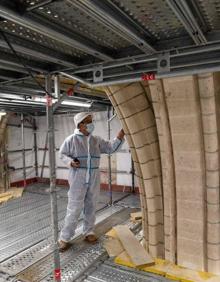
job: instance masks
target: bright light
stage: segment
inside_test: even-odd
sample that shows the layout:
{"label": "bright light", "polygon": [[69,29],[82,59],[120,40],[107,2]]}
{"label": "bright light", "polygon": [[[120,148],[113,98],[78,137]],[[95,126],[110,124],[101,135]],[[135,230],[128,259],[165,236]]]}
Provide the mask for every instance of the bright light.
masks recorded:
{"label": "bright light", "polygon": [[72,101],[67,100],[65,101],[64,101],[60,104],[65,105],[69,105],[81,107],[87,107],[87,108],[91,107],[91,104],[89,103],[84,102]]}
{"label": "bright light", "polygon": [[0,110],[0,117],[4,116],[5,114],[6,116],[6,112],[1,112]]}
{"label": "bright light", "polygon": [[[87,108],[91,107],[91,104],[89,103],[76,101],[70,100],[65,100],[60,104],[65,105],[80,107],[87,107]],[[46,103],[46,98],[42,97],[36,97],[31,101],[40,102]],[[54,103],[58,101],[57,99],[52,99],[52,103]]]}
{"label": "bright light", "polygon": [[[39,102],[46,103],[47,101],[47,99],[43,97],[36,97],[30,101]],[[52,99],[52,103],[55,103],[57,100],[58,99]]]}

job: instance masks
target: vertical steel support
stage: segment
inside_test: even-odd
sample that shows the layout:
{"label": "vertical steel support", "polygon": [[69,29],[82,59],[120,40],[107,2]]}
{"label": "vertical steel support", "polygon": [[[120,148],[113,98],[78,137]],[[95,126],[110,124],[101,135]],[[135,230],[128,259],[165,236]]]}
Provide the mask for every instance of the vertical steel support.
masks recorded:
{"label": "vertical steel support", "polygon": [[[51,99],[48,95],[47,98],[47,120],[48,136],[49,152],[49,156],[50,178],[50,189],[51,209],[52,227],[53,231],[54,251],[53,253],[54,257],[54,281],[61,281],[60,258],[58,246],[58,213],[57,206],[56,183],[56,178],[55,155],[55,150],[54,129],[53,108]],[[46,89],[49,94],[52,92],[52,80],[50,75],[49,74],[46,78]]]}
{"label": "vertical steel support", "polygon": [[55,75],[54,78],[54,87],[55,97],[58,99],[60,99],[60,79],[59,75]]}
{"label": "vertical steel support", "polygon": [[26,188],[26,168],[25,153],[25,143],[24,128],[24,116],[22,112],[21,117],[21,131],[22,147],[22,154],[23,170],[23,174],[24,188]]}
{"label": "vertical steel support", "polygon": [[131,156],[131,169],[132,183],[132,193],[135,193],[135,173],[134,162]]}
{"label": "vertical steel support", "polygon": [[[113,204],[112,189],[112,176],[111,159],[111,154],[108,154],[108,172],[109,170],[108,177],[108,181],[109,197],[109,205],[112,205]],[[111,138],[111,121],[110,117],[111,113],[111,106],[108,106],[107,117],[107,121],[108,137],[109,142]]]}
{"label": "vertical steel support", "polygon": [[36,122],[36,118],[33,118],[33,126],[34,142],[34,148],[35,162],[34,167],[35,165],[35,174],[37,178],[38,176],[38,156],[37,149],[38,151],[37,144],[37,129]]}
{"label": "vertical steel support", "polygon": [[46,132],[46,137],[44,149],[42,163],[41,169],[41,173],[40,177],[43,178],[43,174],[45,165],[46,155],[47,151],[48,147],[47,149],[48,143],[48,135]]}

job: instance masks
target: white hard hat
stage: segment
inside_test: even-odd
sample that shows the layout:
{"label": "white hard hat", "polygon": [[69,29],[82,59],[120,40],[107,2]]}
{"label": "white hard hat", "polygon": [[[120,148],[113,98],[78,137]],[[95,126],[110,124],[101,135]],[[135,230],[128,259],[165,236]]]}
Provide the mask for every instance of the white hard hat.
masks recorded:
{"label": "white hard hat", "polygon": [[74,122],[77,129],[78,125],[78,124],[82,122],[86,117],[91,116],[92,116],[92,112],[83,112],[76,114],[74,117]]}

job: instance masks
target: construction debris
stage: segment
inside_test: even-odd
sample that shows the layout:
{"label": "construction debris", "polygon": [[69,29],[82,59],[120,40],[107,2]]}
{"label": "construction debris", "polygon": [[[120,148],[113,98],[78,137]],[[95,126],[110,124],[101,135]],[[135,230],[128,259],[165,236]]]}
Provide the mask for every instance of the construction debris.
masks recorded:
{"label": "construction debris", "polygon": [[142,212],[141,211],[139,212],[131,213],[130,216],[131,221],[133,222],[142,220]]}
{"label": "construction debris", "polygon": [[[143,248],[134,235],[129,229],[128,227],[123,225],[124,226],[117,226],[112,229],[106,234],[107,238],[103,244],[110,257],[115,257],[114,262],[121,265],[128,267],[134,268],[139,270],[151,273],[165,277],[171,280],[183,282],[220,282],[220,276],[207,272],[203,272],[186,268],[175,264],[167,260],[156,258],[152,259],[150,255]],[[139,256],[140,252],[139,247],[141,250],[141,254],[144,251],[150,259],[147,264],[141,265],[137,265],[136,254],[138,254],[138,259],[144,256]],[[135,239],[140,246],[136,247],[136,243],[132,244]],[[134,250],[131,252],[132,248]],[[129,256],[128,251],[130,254]]]}
{"label": "construction debris", "polygon": [[114,227],[115,232],[116,230],[117,235],[125,250],[131,259],[135,266],[147,265],[151,265],[155,263],[153,259],[147,251],[146,251],[127,226],[121,225]]}
{"label": "construction debris", "polygon": [[107,233],[108,239],[104,242],[104,246],[106,249],[110,257],[114,256],[118,257],[125,257],[129,259],[133,264],[136,267],[153,265],[154,261],[150,254],[146,251],[127,226],[121,225],[119,225],[114,227],[111,231]]}
{"label": "construction debris", "polygon": [[6,202],[11,199],[16,198],[18,198],[22,196],[24,188],[23,187],[21,188],[13,187],[9,189],[8,188],[7,192],[3,193],[0,194],[0,204]]}

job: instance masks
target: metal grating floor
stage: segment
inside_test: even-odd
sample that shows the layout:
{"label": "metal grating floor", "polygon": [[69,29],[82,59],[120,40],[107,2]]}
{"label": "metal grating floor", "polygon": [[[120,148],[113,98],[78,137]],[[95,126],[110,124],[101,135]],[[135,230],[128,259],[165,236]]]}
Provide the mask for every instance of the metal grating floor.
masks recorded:
{"label": "metal grating floor", "polygon": [[[47,185],[37,184],[28,187],[22,198],[13,200],[0,206],[0,218],[1,222],[0,239],[0,282],[12,282],[26,281],[35,282],[42,281],[46,282],[53,281],[53,260],[52,241],[50,223],[50,209],[49,190]],[[80,220],[74,239],[75,244],[66,252],[61,254],[62,282],[79,281],[111,281],[112,273],[117,281],[151,281],[153,282],[169,280],[163,280],[159,277],[150,276],[145,273],[135,273],[124,268],[120,268],[108,259],[107,252],[102,248],[102,244],[103,235],[114,225],[123,223],[127,223],[131,229],[137,230],[137,226],[128,222],[129,215],[132,210],[129,206],[133,208],[140,208],[139,196],[137,195],[115,192],[113,194],[113,200],[118,201],[116,205],[110,207],[107,205],[109,198],[108,192],[101,191],[100,195],[97,214],[96,228],[96,232],[100,238],[99,242],[94,245],[90,245],[82,240],[82,220]],[[58,187],[57,192],[59,215],[59,227],[61,227],[66,210],[67,200],[67,189]]]}

